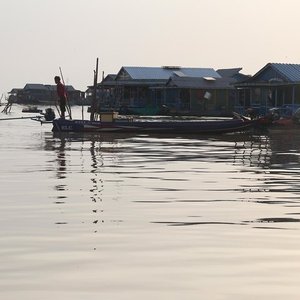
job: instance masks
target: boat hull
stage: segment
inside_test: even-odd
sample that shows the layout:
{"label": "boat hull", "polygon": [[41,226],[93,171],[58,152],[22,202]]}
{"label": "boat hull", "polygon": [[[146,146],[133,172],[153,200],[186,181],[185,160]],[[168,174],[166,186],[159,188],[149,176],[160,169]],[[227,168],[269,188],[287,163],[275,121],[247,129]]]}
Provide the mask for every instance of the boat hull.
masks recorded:
{"label": "boat hull", "polygon": [[53,125],[52,132],[93,132],[97,133],[104,132],[111,132],[158,133],[225,133],[241,131],[245,131],[255,126],[256,121],[252,120],[238,119],[203,121],[152,121],[154,120],[146,121],[134,121],[126,120],[121,121],[117,120],[113,122],[106,122],[83,120],[69,120],[60,118],[53,120]]}

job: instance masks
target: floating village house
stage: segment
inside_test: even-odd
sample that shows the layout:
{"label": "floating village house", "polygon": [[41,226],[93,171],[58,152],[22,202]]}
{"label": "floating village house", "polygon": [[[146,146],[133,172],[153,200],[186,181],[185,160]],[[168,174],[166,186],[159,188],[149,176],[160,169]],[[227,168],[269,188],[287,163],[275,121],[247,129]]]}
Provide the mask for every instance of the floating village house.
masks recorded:
{"label": "floating village house", "polygon": [[[54,104],[57,98],[56,85],[32,84],[26,84],[23,89],[17,89],[15,88],[10,91],[8,101],[13,103],[28,104]],[[67,85],[66,87],[70,104],[81,104],[84,99],[84,93],[78,90],[74,89],[74,86]]]}
{"label": "floating village house", "polygon": [[220,76],[198,77],[194,78],[186,76],[173,76],[167,81],[165,92],[171,99],[177,99],[177,107],[181,111],[188,113],[197,115],[216,116],[231,116],[236,102],[237,102],[237,91],[232,84],[249,77],[240,73],[241,68],[234,68],[232,69],[220,69],[215,72]]}
{"label": "floating village house", "polygon": [[287,107],[291,113],[297,109],[300,105],[300,64],[269,63],[265,66],[254,75],[246,80],[235,84],[238,91],[238,96],[239,102],[235,108],[235,110],[243,114],[248,108],[255,109],[257,113],[263,115],[267,113],[270,108],[277,107]]}
{"label": "floating village house", "polygon": [[[121,113],[154,114],[167,111],[172,114],[203,115],[231,115],[237,100],[237,92],[233,84],[248,77],[240,73],[241,68],[215,70],[211,68],[187,68],[172,66],[164,67],[122,67],[116,75],[107,75],[98,86],[97,97],[100,103],[100,109],[118,109]],[[88,97],[92,97],[92,87],[88,91]]]}

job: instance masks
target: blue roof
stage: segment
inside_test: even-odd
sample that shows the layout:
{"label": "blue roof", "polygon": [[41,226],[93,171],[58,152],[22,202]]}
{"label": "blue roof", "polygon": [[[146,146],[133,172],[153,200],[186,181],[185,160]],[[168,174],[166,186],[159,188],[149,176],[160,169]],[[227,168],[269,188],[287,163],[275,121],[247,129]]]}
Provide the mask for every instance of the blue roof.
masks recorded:
{"label": "blue roof", "polygon": [[289,81],[300,81],[300,64],[292,64],[276,63],[272,63],[269,65],[274,68]]}
{"label": "blue roof", "polygon": [[42,84],[29,84],[27,83],[24,88],[24,90],[46,90],[47,88]]}
{"label": "blue roof", "polygon": [[131,79],[144,80],[154,79],[159,80],[168,80],[171,76],[186,77],[196,77],[200,78],[205,77],[211,77],[218,78],[222,77],[212,68],[194,68],[172,67],[126,67],[126,66],[122,68],[130,75]]}
{"label": "blue roof", "polygon": [[300,64],[273,63],[268,63],[254,75],[248,79],[242,82],[246,84],[257,83],[268,83],[268,84],[272,82],[275,84],[279,82],[286,83],[296,83],[300,82]]}

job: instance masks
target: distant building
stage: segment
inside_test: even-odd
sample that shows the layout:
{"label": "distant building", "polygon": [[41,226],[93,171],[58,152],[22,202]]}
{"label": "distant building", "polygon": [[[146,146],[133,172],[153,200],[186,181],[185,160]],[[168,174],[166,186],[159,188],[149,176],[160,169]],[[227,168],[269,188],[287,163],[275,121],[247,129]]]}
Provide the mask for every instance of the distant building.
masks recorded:
{"label": "distant building", "polygon": [[[32,84],[26,84],[23,89],[19,89],[13,88],[9,94],[9,98],[8,100],[14,103],[27,104],[53,104],[57,101],[56,85]],[[84,93],[78,90],[75,90],[73,86],[67,85],[66,88],[68,95],[68,99],[70,104],[81,104],[82,101],[84,101]]]}
{"label": "distant building", "polygon": [[9,95],[8,101],[12,103],[20,103],[23,96],[23,89],[19,88],[14,88],[8,93]]}
{"label": "distant building", "polygon": [[265,114],[269,108],[275,107],[290,106],[292,110],[293,110],[300,106],[300,64],[269,63],[247,80],[234,84],[238,91],[238,98],[239,100],[236,106],[236,110],[242,112],[249,108],[256,109],[259,114]]}

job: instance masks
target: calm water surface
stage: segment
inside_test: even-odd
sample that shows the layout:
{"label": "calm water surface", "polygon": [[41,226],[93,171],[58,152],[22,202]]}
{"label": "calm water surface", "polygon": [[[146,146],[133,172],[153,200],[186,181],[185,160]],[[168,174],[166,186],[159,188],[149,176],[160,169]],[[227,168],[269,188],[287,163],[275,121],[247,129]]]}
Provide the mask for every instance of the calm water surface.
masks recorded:
{"label": "calm water surface", "polygon": [[[51,133],[51,126],[29,120],[0,121],[1,142],[0,147],[1,162],[0,177],[1,192],[0,209],[0,299],[61,300],[70,299],[221,299],[300,299],[300,166],[299,162],[300,144],[300,132],[275,131],[260,135],[186,136],[108,135],[94,136],[72,135],[56,136]],[[9,116],[1,114],[0,118],[22,116],[21,107],[15,106]],[[80,115],[79,107],[72,113]]]}

